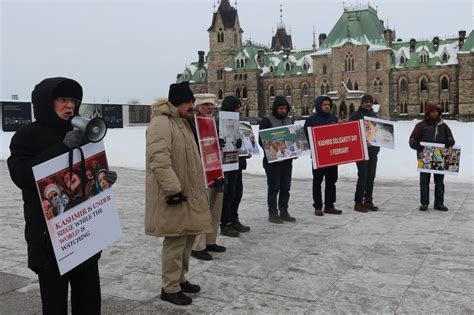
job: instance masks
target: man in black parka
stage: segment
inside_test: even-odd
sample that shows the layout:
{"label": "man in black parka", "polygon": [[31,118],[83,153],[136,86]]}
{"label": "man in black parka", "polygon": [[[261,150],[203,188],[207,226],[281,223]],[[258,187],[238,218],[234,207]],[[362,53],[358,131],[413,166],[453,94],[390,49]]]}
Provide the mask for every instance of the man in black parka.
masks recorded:
{"label": "man in black parka", "polygon": [[86,142],[82,133],[71,126],[70,119],[78,113],[83,94],[82,88],[79,83],[71,79],[60,77],[46,79],[37,84],[32,93],[32,100],[34,111],[35,121],[18,130],[12,138],[10,146],[11,154],[7,161],[11,178],[16,185],[21,189],[24,203],[25,233],[28,250],[28,267],[38,274],[43,310],[43,314],[67,314],[68,284],[71,283],[71,305],[73,314],[100,314],[101,304],[100,284],[98,266],[99,253],[89,259],[62,276],[59,272],[33,175],[32,167],[80,146]]}
{"label": "man in black parka", "polygon": [[[292,159],[289,159],[273,163],[269,163],[265,155],[263,161],[263,166],[267,176],[267,185],[268,187],[267,200],[269,216],[269,222],[281,224],[285,221],[294,222],[297,220],[289,214],[288,210],[291,186],[292,168]],[[260,130],[261,130],[293,124],[292,118],[288,116],[291,108],[287,100],[284,96],[279,95],[275,97],[272,107],[272,112],[263,118],[260,124]],[[262,141],[259,138],[259,144],[263,147]]]}
{"label": "man in black parka", "polygon": [[[360,212],[377,211],[378,207],[373,204],[373,190],[378,158],[378,154],[381,147],[373,146],[367,141],[369,160],[360,161],[356,163],[358,171],[358,177],[354,199],[355,203],[354,206],[354,210]],[[377,118],[377,114],[373,110],[373,97],[367,94],[362,96],[361,104],[358,110],[351,114],[349,120],[357,120],[364,119],[365,116]]]}

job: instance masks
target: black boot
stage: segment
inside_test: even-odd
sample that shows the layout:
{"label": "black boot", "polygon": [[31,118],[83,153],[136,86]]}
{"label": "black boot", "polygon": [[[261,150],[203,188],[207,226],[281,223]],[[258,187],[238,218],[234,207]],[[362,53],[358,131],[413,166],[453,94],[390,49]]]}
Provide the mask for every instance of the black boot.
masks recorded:
{"label": "black boot", "polygon": [[248,226],[246,226],[240,223],[241,222],[235,222],[237,223],[233,223],[232,226],[236,231],[243,233],[248,232],[250,231],[250,227]]}
{"label": "black boot", "polygon": [[420,211],[427,211],[428,207],[428,205],[426,205],[422,204],[419,208]]}
{"label": "black boot", "polygon": [[441,204],[442,205],[434,205],[434,209],[436,210],[443,211],[448,211],[448,208],[445,206]]}
{"label": "black boot", "polygon": [[201,289],[199,285],[192,284],[188,281],[186,281],[181,283],[180,282],[180,286],[183,292],[188,293],[196,293],[200,292]]}
{"label": "black boot", "polygon": [[283,224],[283,220],[278,216],[269,216],[269,222],[277,224]]}
{"label": "black boot", "polygon": [[191,256],[195,258],[200,260],[204,260],[208,261],[213,259],[213,257],[205,250],[201,250],[203,251],[191,251]]}
{"label": "black boot", "polygon": [[287,211],[283,211],[285,212],[280,212],[280,218],[284,221],[291,222],[295,222],[296,220],[297,219],[291,216],[290,215]]}
{"label": "black boot", "polygon": [[160,298],[164,301],[166,301],[176,305],[188,305],[192,303],[192,298],[186,295],[181,291],[174,293],[166,293],[162,288]]}
{"label": "black boot", "polygon": [[206,245],[206,251],[219,252],[224,252],[226,251],[226,247],[215,244],[208,244],[210,245]]}

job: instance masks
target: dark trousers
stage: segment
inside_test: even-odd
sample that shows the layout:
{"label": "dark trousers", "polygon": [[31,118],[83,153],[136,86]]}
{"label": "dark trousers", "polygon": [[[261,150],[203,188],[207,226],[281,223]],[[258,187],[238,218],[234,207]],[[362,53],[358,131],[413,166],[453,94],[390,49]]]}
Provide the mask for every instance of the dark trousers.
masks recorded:
{"label": "dark trousers", "polygon": [[377,155],[375,154],[371,155],[369,151],[369,160],[362,161],[356,163],[358,171],[358,177],[355,194],[354,201],[362,203],[363,201],[368,202],[372,202],[373,198],[373,192],[374,182],[376,174],[377,160]]}
{"label": "dark trousers", "polygon": [[98,260],[90,261],[87,266],[80,266],[61,276],[57,268],[43,270],[38,273],[42,304],[42,310],[44,315],[55,314],[67,314],[68,290],[69,282],[71,286],[71,306],[72,314],[101,314],[101,302],[100,281],[98,267]]}
{"label": "dark trousers", "polygon": [[239,222],[238,211],[239,206],[242,198],[243,192],[242,174],[242,170],[235,170],[235,171],[224,172],[225,178],[225,185],[224,190],[222,211],[221,218],[221,224],[231,224]]}
{"label": "dark trousers", "polygon": [[264,167],[267,177],[267,182],[268,190],[267,199],[269,216],[278,216],[278,209],[280,213],[284,213],[288,211],[288,206],[290,195],[292,168],[292,160],[286,160],[286,161],[271,163],[264,163]]}
{"label": "dark trousers", "polygon": [[324,203],[325,207],[330,208],[334,208],[334,204],[336,200],[336,184],[338,177],[338,166],[333,166],[331,167],[324,168],[318,169],[313,169],[313,202],[314,200],[313,207],[321,209],[323,204],[321,189],[321,185],[324,178],[325,181],[325,198]]}
{"label": "dark trousers", "polygon": [[[431,173],[420,172],[420,200],[422,205],[429,205],[429,199],[430,181]],[[444,194],[445,190],[444,181],[444,174],[434,174],[435,192],[435,198],[434,205],[444,205]]]}

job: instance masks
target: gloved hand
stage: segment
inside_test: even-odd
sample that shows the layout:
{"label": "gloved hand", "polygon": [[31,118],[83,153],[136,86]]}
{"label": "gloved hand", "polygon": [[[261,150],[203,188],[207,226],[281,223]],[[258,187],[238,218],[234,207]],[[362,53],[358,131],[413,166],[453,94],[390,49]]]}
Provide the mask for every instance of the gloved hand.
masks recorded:
{"label": "gloved hand", "polygon": [[425,148],[418,142],[416,143],[414,143],[411,147],[416,150],[419,151],[421,151]]}
{"label": "gloved hand", "polygon": [[76,129],[74,129],[67,132],[63,140],[63,143],[70,149],[78,148],[81,144],[83,139],[83,134],[80,130]]}
{"label": "gloved hand", "polygon": [[187,200],[187,197],[182,194],[182,192],[179,192],[179,193],[169,196],[166,197],[166,203],[170,205],[173,205],[178,204],[182,202]]}
{"label": "gloved hand", "polygon": [[242,147],[242,139],[240,138],[239,137],[236,141],[236,148],[239,149]]}
{"label": "gloved hand", "polygon": [[453,139],[449,139],[445,145],[446,148],[450,148],[450,147],[454,146],[455,142]]}
{"label": "gloved hand", "polygon": [[209,186],[212,188],[214,188],[224,186],[225,181],[224,178],[221,178],[216,180]]}
{"label": "gloved hand", "polygon": [[112,185],[116,182],[117,178],[117,173],[114,171],[107,170],[103,173],[105,173],[104,179],[105,178],[106,182],[107,181]]}

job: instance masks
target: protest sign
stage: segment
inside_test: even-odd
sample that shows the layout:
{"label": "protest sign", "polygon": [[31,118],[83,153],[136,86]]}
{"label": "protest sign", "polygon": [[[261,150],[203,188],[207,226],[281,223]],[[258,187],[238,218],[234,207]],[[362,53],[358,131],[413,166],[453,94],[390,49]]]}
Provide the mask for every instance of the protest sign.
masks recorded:
{"label": "protest sign", "polygon": [[224,147],[221,148],[222,160],[222,168],[224,172],[238,170],[239,165],[238,161],[239,155],[239,150],[236,146],[237,141],[240,137],[239,130],[239,113],[235,112],[219,111],[219,139],[224,143]]}
{"label": "protest sign", "polygon": [[459,172],[461,149],[458,145],[450,148],[445,148],[445,144],[422,142],[419,143],[424,147],[422,151],[417,151],[418,167],[418,171],[437,174],[454,175],[458,175]]}
{"label": "protest sign", "polygon": [[239,156],[242,156],[259,155],[259,151],[257,142],[251,126],[249,123],[241,121],[239,127],[240,136],[242,140],[242,147],[241,147],[239,152]]}
{"label": "protest sign", "polygon": [[367,141],[373,146],[375,146],[393,149],[395,148],[394,131],[394,124],[393,122],[376,118],[365,116],[364,119],[365,133]]}
{"label": "protest sign", "polygon": [[358,120],[334,124],[308,127],[308,135],[310,140],[313,168],[315,169],[365,160],[368,160],[368,151],[365,136],[363,120]]}
{"label": "protest sign", "polygon": [[265,154],[266,157],[269,163],[290,159],[293,159],[306,154],[309,154],[309,145],[301,125],[287,125],[285,126],[277,127],[261,130],[259,132],[259,136],[262,142]]}
{"label": "protest sign", "polygon": [[106,177],[104,170],[108,169],[108,165],[103,142],[86,144],[81,147],[84,154],[83,159],[78,148],[73,151],[73,168],[69,168],[69,153],[64,154],[33,167],[33,172],[53,248],[61,275],[72,269],[109,245],[121,238],[121,229],[114,194]]}
{"label": "protest sign", "polygon": [[210,187],[217,179],[223,179],[223,172],[218,139],[216,126],[214,118],[208,117],[195,116],[195,120],[201,159],[205,175],[205,181],[206,187]]}

